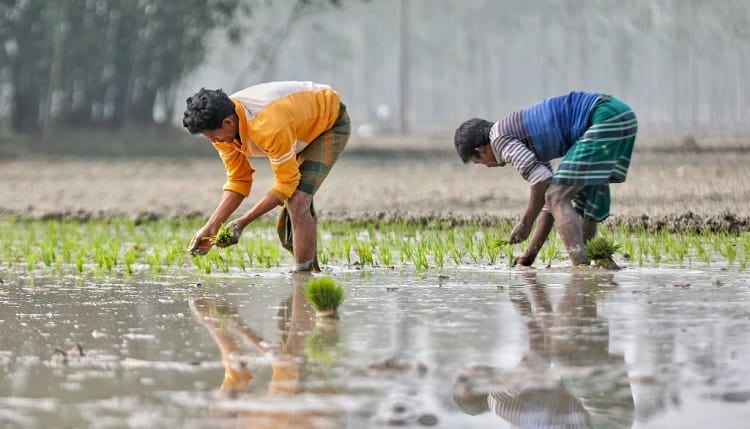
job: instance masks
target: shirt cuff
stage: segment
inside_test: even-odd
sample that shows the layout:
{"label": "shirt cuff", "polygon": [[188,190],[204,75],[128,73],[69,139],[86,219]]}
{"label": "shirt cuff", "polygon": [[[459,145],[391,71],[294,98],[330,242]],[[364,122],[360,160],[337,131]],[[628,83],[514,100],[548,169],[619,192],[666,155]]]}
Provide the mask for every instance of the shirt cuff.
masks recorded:
{"label": "shirt cuff", "polygon": [[250,194],[251,186],[249,183],[243,183],[227,182],[223,187],[223,191],[232,191],[237,193],[245,197],[246,197]]}
{"label": "shirt cuff", "polygon": [[547,167],[542,164],[540,164],[531,171],[528,177],[528,181],[533,185],[544,181],[551,178],[553,175],[551,171]]}
{"label": "shirt cuff", "polygon": [[276,189],[272,188],[269,192],[273,195],[283,203],[288,200],[289,197],[287,196],[282,192]]}

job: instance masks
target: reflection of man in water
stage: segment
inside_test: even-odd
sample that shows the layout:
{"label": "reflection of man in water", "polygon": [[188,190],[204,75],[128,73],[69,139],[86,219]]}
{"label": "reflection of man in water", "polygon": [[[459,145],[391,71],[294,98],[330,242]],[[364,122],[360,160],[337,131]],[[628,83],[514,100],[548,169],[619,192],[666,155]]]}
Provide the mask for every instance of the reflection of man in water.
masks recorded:
{"label": "reflection of man in water", "polygon": [[[243,340],[250,345],[258,352],[271,360],[272,375],[265,398],[291,396],[301,392],[301,374],[304,370],[304,346],[307,335],[314,327],[314,311],[304,295],[303,286],[310,276],[299,273],[294,275],[293,292],[289,299],[282,301],[278,315],[280,342],[278,347],[273,347],[264,340],[243,321],[234,307],[225,302],[218,302],[208,297],[190,300],[190,307],[194,315],[207,329],[219,348],[225,373],[220,390],[235,395],[245,394],[254,377],[250,365],[243,356],[244,352],[238,341]],[[323,416],[312,410],[296,410],[238,411],[233,413],[237,418],[238,427],[249,428],[308,428],[333,427],[329,416]],[[248,397],[247,404],[251,404],[253,399],[261,399]]]}
{"label": "reflection of man in water", "polygon": [[597,315],[596,293],[600,285],[612,285],[612,274],[574,273],[555,313],[546,294],[545,286],[537,282],[535,274],[531,273],[528,293],[515,288],[511,290],[511,302],[527,324],[530,351],[513,371],[483,366],[467,367],[458,378],[454,386],[454,399],[464,412],[474,415],[490,410],[505,420],[521,428],[631,428],[635,417],[634,403],[623,356],[609,353],[609,329],[606,321]]}

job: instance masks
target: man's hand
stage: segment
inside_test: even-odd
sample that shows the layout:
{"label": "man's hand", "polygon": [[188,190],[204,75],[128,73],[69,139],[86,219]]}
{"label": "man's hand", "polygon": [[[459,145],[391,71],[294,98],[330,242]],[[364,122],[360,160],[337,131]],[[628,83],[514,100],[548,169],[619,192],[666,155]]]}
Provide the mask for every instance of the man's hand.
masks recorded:
{"label": "man's hand", "polygon": [[527,239],[530,233],[531,229],[531,225],[527,225],[522,221],[515,225],[513,229],[509,240],[510,244],[516,244],[522,242]]}
{"label": "man's hand", "polygon": [[534,255],[532,256],[530,255],[523,254],[519,256],[515,256],[513,260],[512,266],[520,265],[523,266],[527,266],[527,267],[532,265],[534,261],[536,256]]}
{"label": "man's hand", "polygon": [[243,229],[237,219],[230,222],[224,225],[223,232],[221,228],[215,239],[214,244],[218,247],[223,248],[238,243],[240,237],[242,233]]}
{"label": "man's hand", "polygon": [[216,232],[214,229],[204,226],[193,237],[188,247],[187,252],[192,256],[196,256],[205,255],[211,248],[213,244],[213,238]]}

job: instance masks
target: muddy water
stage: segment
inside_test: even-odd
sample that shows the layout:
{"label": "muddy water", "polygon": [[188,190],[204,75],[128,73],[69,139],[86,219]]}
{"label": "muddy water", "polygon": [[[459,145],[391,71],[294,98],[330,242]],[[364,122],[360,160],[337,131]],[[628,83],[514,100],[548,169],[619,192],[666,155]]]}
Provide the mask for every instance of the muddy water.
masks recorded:
{"label": "muddy water", "polygon": [[393,271],[335,271],[331,274],[347,289],[339,320],[318,320],[300,292],[306,278],[279,271],[198,278],[175,275],[156,278],[62,278],[3,273],[0,294],[0,426],[29,428],[68,427],[120,428],[125,427],[412,427],[469,428],[538,427],[651,428],[747,427],[750,416],[750,282],[744,272],[717,270],[626,269],[615,273],[596,271],[490,271],[473,268],[446,271],[444,276]]}

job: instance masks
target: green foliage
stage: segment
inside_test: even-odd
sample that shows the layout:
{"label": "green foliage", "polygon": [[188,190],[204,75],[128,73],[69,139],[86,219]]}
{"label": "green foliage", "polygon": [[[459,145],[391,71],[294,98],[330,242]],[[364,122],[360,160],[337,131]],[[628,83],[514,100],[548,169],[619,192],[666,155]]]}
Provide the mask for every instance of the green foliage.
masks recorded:
{"label": "green foliage", "polygon": [[327,311],[336,311],[344,299],[344,292],[343,288],[335,282],[333,278],[325,276],[311,279],[304,285],[304,291],[307,298],[315,309],[320,312]]}
{"label": "green foliage", "polygon": [[507,239],[499,238],[492,238],[488,240],[488,247],[496,249],[501,249],[509,244],[509,242]]}
{"label": "green foliage", "polygon": [[[13,13],[0,13],[3,29],[3,40],[11,44],[13,53],[4,62],[13,70],[7,83],[15,92],[12,123],[16,129],[24,131],[33,130],[48,123],[45,115],[50,114],[61,123],[80,126],[121,125],[126,121],[142,123],[153,121],[152,113],[161,96],[170,95],[183,77],[203,60],[209,30],[221,28],[231,21],[241,0],[123,1],[99,1],[77,0],[52,1],[38,0],[16,0],[12,6]],[[49,94],[55,91],[54,110]]]}
{"label": "green foliage", "polygon": [[[185,76],[203,62],[212,31],[224,32],[234,44],[239,42],[247,27],[258,24],[256,9],[280,7],[273,3],[254,0],[114,0],[102,1],[80,0],[0,0],[0,81],[0,86],[7,87],[14,96],[9,98],[12,126],[19,131],[33,131],[56,124],[95,128],[104,126],[118,128],[126,123],[145,124],[153,122],[153,111],[159,108],[171,114],[175,90]],[[292,22],[297,18],[315,10],[339,5],[340,0],[296,0],[289,20],[276,20],[265,33],[273,40],[287,33]],[[266,63],[274,48],[264,40],[251,55]]]}
{"label": "green foliage", "polygon": [[231,231],[227,228],[226,223],[222,223],[218,231],[214,240],[218,243],[226,242],[230,241],[232,235]]}
{"label": "green foliage", "polygon": [[[186,255],[186,248],[194,232],[202,226],[201,219],[185,220],[160,220],[133,225],[130,221],[116,218],[86,221],[71,221],[21,220],[13,218],[0,218],[0,268],[59,274],[117,273],[131,275],[141,272],[158,274],[187,269],[200,274],[225,273],[233,270],[268,269],[294,263],[293,257],[280,246],[271,221],[259,220],[246,229],[241,245],[212,250],[204,257],[192,258]],[[485,225],[469,224],[456,226],[449,230],[433,225],[417,225],[400,222],[366,223],[355,225],[350,222],[320,222],[319,257],[323,265],[344,266],[357,259],[359,269],[364,271],[382,268],[412,269],[420,273],[432,270],[442,271],[467,264],[490,265],[504,258],[510,263],[519,246],[492,246],[496,241],[483,235]],[[601,234],[587,245],[587,255],[594,260],[609,256],[621,249],[612,243],[626,243],[628,251],[622,258],[637,266],[669,264],[719,264],[745,269],[750,261],[750,233],[677,233],[618,230],[609,231],[604,227]],[[566,257],[559,239],[551,236],[539,254],[538,264],[566,263]]]}
{"label": "green foliage", "polygon": [[613,254],[618,250],[618,246],[609,238],[602,236],[597,236],[588,241],[585,246],[585,250],[587,257],[591,260],[602,260],[611,259]]}

